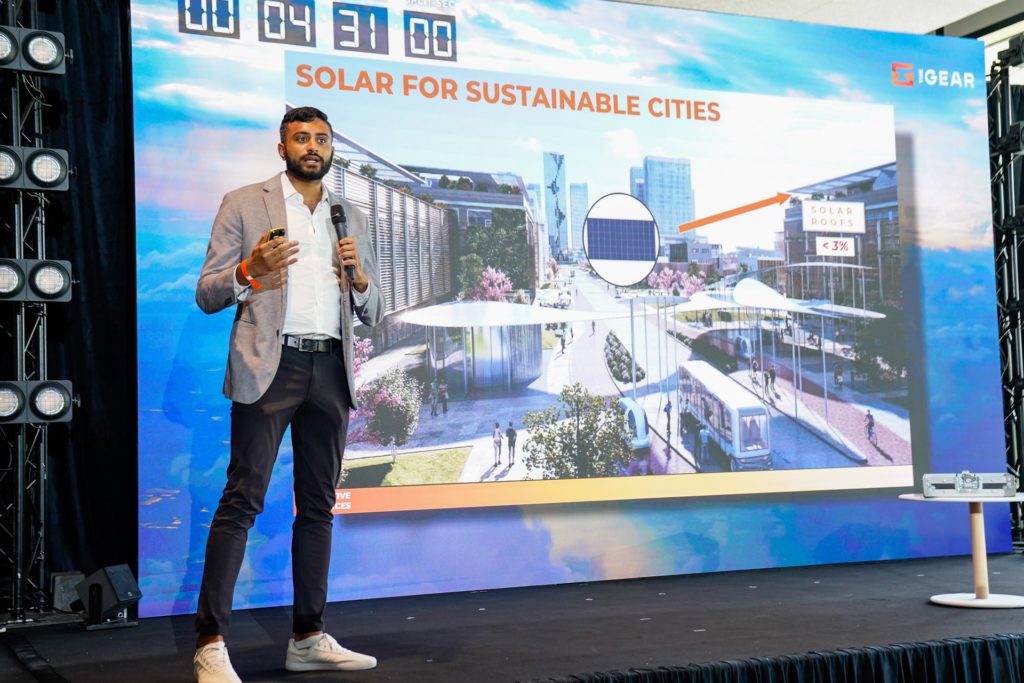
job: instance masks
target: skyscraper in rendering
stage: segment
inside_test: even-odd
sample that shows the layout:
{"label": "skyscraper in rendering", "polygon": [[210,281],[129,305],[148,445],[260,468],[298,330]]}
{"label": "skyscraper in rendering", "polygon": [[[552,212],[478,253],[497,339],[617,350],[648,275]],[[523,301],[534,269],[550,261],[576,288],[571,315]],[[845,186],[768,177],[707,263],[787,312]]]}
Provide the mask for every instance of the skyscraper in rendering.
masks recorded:
{"label": "skyscraper in rendering", "polygon": [[692,186],[690,161],[688,159],[648,156],[644,158],[642,199],[652,213],[657,223],[663,248],[667,249],[667,244],[681,241],[688,238],[678,232],[678,225],[694,220],[694,194]]}
{"label": "skyscraper in rendering", "polygon": [[542,186],[537,183],[528,183],[527,188],[527,203],[538,225],[538,231],[539,237],[537,245],[536,261],[538,265],[540,281],[544,281],[547,263],[551,257],[550,242],[548,238],[548,231],[546,227],[543,200],[544,192]]}
{"label": "skyscraper in rendering", "polygon": [[583,249],[583,230],[584,224],[589,207],[589,202],[588,185],[585,183],[572,183],[570,186],[570,197],[569,208],[571,216],[572,234],[572,250],[578,251]]}
{"label": "skyscraper in rendering", "polygon": [[645,202],[644,187],[644,167],[630,167],[630,194],[642,202]]}
{"label": "skyscraper in rendering", "polygon": [[540,184],[536,183],[529,183],[527,186],[527,197],[528,203],[535,220],[540,223],[544,223],[545,217],[543,214],[543,190]]}
{"label": "skyscraper in rendering", "polygon": [[552,256],[569,249],[569,229],[566,202],[567,191],[564,154],[553,152],[543,152],[544,168],[544,188],[543,199],[546,221]]}

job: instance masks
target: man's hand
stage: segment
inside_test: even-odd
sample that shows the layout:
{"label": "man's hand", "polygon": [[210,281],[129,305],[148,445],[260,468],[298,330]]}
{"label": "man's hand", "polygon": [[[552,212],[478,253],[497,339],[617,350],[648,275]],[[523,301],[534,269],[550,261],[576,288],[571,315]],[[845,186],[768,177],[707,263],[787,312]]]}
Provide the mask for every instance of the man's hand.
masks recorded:
{"label": "man's hand", "polygon": [[[273,289],[281,286],[287,281],[287,267],[297,262],[298,242],[281,239],[269,240],[268,234],[264,234],[248,258],[244,261],[247,271],[252,277],[262,279],[271,276],[266,284]],[[247,283],[239,267],[236,271],[236,277],[242,285]]]}
{"label": "man's hand", "polygon": [[339,275],[339,282],[344,275],[344,266],[352,266],[354,271],[352,280],[350,284],[359,292],[363,292],[368,288],[369,280],[363,269],[356,245],[355,239],[351,237],[346,237],[339,240],[337,244],[337,251],[341,267]]}
{"label": "man's hand", "polygon": [[264,234],[248,259],[247,267],[252,277],[261,277],[284,268],[297,262],[295,255],[299,252],[298,241],[285,241],[281,239],[269,240],[268,235]]}

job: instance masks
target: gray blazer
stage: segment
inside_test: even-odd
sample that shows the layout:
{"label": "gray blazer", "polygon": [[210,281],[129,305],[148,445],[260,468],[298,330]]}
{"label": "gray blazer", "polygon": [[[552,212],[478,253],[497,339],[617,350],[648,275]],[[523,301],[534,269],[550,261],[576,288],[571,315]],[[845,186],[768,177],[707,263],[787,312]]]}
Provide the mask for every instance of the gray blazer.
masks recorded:
{"label": "gray blazer", "polygon": [[[266,181],[236,189],[225,196],[214,222],[205,260],[197,283],[196,302],[205,313],[215,313],[235,303],[235,317],[230,336],[228,362],[223,389],[224,395],[234,401],[247,404],[257,401],[268,389],[278,369],[282,348],[281,329],[284,317],[286,288],[252,290],[245,301],[237,301],[234,291],[235,269],[244,258],[248,257],[262,236],[273,227],[287,226],[286,211],[279,173]],[[347,279],[339,288],[342,310],[342,349],[352,405],[356,405],[355,384],[352,369],[353,343],[353,311],[363,323],[372,326],[383,320],[385,303],[378,284],[376,259],[367,231],[367,219],[364,212],[327,190],[331,204],[342,204],[347,220],[348,234],[355,239],[365,272],[370,280],[365,305],[355,307]],[[333,256],[337,266],[336,251]]]}

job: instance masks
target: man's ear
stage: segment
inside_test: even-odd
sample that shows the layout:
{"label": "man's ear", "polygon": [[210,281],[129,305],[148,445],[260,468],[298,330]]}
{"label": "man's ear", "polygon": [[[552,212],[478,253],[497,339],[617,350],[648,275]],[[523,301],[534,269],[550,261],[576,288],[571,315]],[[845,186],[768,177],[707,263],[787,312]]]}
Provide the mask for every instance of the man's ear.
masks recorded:
{"label": "man's ear", "polygon": [[286,158],[285,148],[284,144],[279,142],[277,145],[277,149],[280,157],[282,160]]}

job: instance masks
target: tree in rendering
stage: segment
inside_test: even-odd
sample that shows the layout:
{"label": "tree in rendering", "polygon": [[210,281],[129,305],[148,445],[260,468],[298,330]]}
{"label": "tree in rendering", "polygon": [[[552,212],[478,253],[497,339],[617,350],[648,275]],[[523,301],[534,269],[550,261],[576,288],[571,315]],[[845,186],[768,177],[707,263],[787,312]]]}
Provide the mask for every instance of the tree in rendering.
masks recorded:
{"label": "tree in rendering", "polygon": [[395,458],[397,448],[406,445],[418,426],[418,417],[422,402],[422,389],[420,383],[402,369],[394,368],[388,371],[359,391],[360,411],[365,417],[365,428],[368,441],[379,446],[390,446],[392,450],[392,458]]}
{"label": "tree in rendering", "polygon": [[496,208],[491,210],[491,226],[469,226],[465,234],[465,252],[479,254],[484,264],[506,273],[514,289],[528,289],[536,286],[535,277],[535,253],[531,248],[526,222],[526,213],[521,209],[504,209]]}
{"label": "tree in rendering", "polygon": [[650,288],[657,289],[666,294],[689,297],[705,288],[705,281],[704,274],[698,270],[694,273],[669,267],[667,267],[659,271],[653,271],[649,274],[647,283]]}
{"label": "tree in rendering", "polygon": [[614,476],[620,471],[619,467],[627,464],[632,454],[624,413],[618,404],[589,392],[579,382],[562,389],[557,404],[546,409],[527,413],[523,419],[528,435],[524,448],[526,467],[532,471],[540,470],[544,479],[569,479]]}
{"label": "tree in rendering", "polygon": [[469,253],[460,257],[459,262],[459,273],[458,277],[459,291],[459,297],[462,299],[472,299],[475,291],[481,279],[484,268],[483,261],[480,256],[474,253]]}
{"label": "tree in rendering", "polygon": [[507,294],[511,291],[512,287],[511,283],[507,275],[501,271],[487,266],[481,273],[480,279],[474,292],[471,298],[478,301],[504,301]]}

